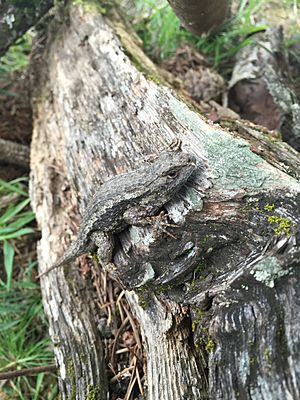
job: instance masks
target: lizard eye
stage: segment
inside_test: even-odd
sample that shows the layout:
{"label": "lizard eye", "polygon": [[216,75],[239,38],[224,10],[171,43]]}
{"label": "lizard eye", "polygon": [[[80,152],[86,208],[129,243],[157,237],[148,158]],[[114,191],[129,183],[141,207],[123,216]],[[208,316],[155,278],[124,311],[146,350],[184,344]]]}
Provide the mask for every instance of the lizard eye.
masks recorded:
{"label": "lizard eye", "polygon": [[175,171],[170,171],[167,176],[168,178],[172,179],[176,178],[177,174],[178,176],[178,171],[177,170]]}

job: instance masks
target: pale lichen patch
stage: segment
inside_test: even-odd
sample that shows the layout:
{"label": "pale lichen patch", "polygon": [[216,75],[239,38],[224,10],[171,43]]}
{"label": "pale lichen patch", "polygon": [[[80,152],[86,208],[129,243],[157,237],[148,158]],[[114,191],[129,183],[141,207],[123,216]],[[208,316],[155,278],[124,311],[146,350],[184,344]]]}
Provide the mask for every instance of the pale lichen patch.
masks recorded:
{"label": "pale lichen patch", "polygon": [[256,190],[268,190],[283,186],[287,187],[291,191],[299,192],[300,189],[299,182],[293,178],[287,176],[267,163],[264,159],[252,151],[250,145],[246,140],[237,138],[215,125],[209,125],[185,105],[173,97],[169,96],[169,106],[171,111],[178,120],[185,128],[187,132],[197,135],[201,148],[198,150],[195,146],[195,151],[204,154],[208,165],[212,175],[211,177],[215,188],[222,188],[223,193],[227,191],[235,191],[246,188],[249,194]]}
{"label": "pale lichen patch", "polygon": [[259,281],[263,283],[267,286],[271,288],[275,287],[275,280],[279,279],[279,278],[289,274],[291,270],[287,269],[282,269],[280,265],[275,257],[267,257],[262,260],[256,264],[252,271],[250,272],[258,282]]}

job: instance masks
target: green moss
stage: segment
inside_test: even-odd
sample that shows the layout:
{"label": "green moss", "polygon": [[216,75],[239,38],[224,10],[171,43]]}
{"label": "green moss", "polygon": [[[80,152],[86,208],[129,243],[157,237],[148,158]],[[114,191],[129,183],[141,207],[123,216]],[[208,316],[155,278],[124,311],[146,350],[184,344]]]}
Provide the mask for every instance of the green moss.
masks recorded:
{"label": "green moss", "polygon": [[204,317],[205,313],[202,309],[198,308],[197,307],[194,311],[198,320],[200,320]]}
{"label": "green moss", "polygon": [[142,62],[138,57],[134,55],[134,53],[130,47],[128,45],[124,50],[125,54],[128,56],[132,63],[141,73],[145,73],[146,71],[144,67],[143,66]]}
{"label": "green moss", "polygon": [[[192,323],[192,332],[194,333],[196,330],[198,326],[203,318],[204,314],[204,311],[202,309],[198,308],[197,308],[193,310],[194,316]],[[206,328],[201,328],[204,329]]]}
{"label": "green moss", "polygon": [[87,388],[87,393],[86,400],[97,400],[98,396],[101,392],[101,387],[98,385],[94,386],[90,384],[89,384]]}
{"label": "green moss", "polygon": [[197,281],[204,279],[206,275],[205,276],[204,272],[206,268],[206,264],[204,262],[200,262],[195,268],[193,274],[193,278],[191,282],[191,288],[193,289],[196,285]]}
{"label": "green moss", "polygon": [[266,348],[263,353],[263,356],[266,361],[269,365],[271,365],[271,361],[272,362],[270,350],[267,348]]}
{"label": "green moss", "polygon": [[202,273],[206,266],[204,262],[202,262],[195,268],[194,272],[197,276],[197,274],[199,275]]}
{"label": "green moss", "polygon": [[277,234],[278,235],[282,233],[289,235],[291,234],[291,226],[292,226],[291,222],[289,218],[276,215],[270,215],[272,216],[268,216],[268,222],[271,224],[275,225],[275,227],[273,229],[276,235]]}
{"label": "green moss", "polygon": [[147,74],[147,78],[150,80],[151,80],[158,85],[162,85],[160,84],[162,83],[158,76],[151,74]]}
{"label": "green moss", "polygon": [[196,330],[199,323],[199,321],[195,320],[192,322],[192,332],[194,333]]}
{"label": "green moss", "polygon": [[[267,215],[267,222],[272,225],[273,230],[276,235],[285,234],[289,236],[290,236],[291,232],[291,229],[293,225],[290,219],[277,214]],[[258,211],[270,213],[275,211],[276,207],[274,203],[268,203],[263,206],[263,210],[259,207],[254,207],[254,209]]]}
{"label": "green moss", "polygon": [[265,140],[271,143],[273,143],[282,142],[282,138],[280,133],[278,133],[278,137],[277,138],[269,134],[265,134],[265,133],[261,131],[259,132],[262,132]]}
{"label": "green moss", "polygon": [[138,71],[157,84],[161,83],[157,70],[155,66],[144,54],[141,48],[141,43],[139,38],[135,34],[133,30],[131,30],[129,26],[125,26],[122,22],[114,23],[114,29],[116,33],[122,44],[124,53],[126,54]]}
{"label": "green moss", "polygon": [[131,43],[128,39],[121,36],[119,30],[118,32],[121,40],[124,47],[124,51],[125,53],[139,72],[141,72],[147,79],[152,81],[158,85],[161,85],[162,83],[158,75],[154,73],[154,69],[149,66],[145,61],[145,60],[136,50],[136,49],[135,45]]}
{"label": "green moss", "polygon": [[169,283],[170,284],[161,284],[157,286],[152,286],[152,288],[153,292],[157,295],[164,294],[169,292],[173,289],[175,285],[173,285]]}
{"label": "green moss", "polygon": [[215,343],[211,337],[207,333],[207,335],[206,337],[202,337],[194,342],[195,348],[197,348],[200,346],[205,349],[205,350],[207,353],[211,353],[214,351],[215,347]]}
{"label": "green moss", "polygon": [[107,9],[102,6],[101,5],[99,1],[91,0],[73,0],[72,4],[76,5],[80,5],[83,6],[83,7],[86,12],[93,13],[97,12],[98,13],[105,14],[107,13]]}
{"label": "green moss", "polygon": [[142,299],[139,297],[139,303],[138,303],[140,307],[144,310],[147,310],[149,307],[149,303],[146,301],[148,300]]}
{"label": "green moss", "polygon": [[[194,345],[196,349],[198,349],[200,345],[203,350],[204,348],[206,352],[209,353],[213,352],[215,348],[215,343],[212,338],[209,334],[208,328],[205,326],[201,326],[199,335],[195,334],[196,336],[194,341]],[[200,324],[201,320],[202,319],[204,314],[203,310],[199,309],[195,309],[196,317],[193,321],[192,324],[192,332],[195,333]]]}
{"label": "green moss", "polygon": [[194,289],[196,285],[196,279],[193,279],[190,285],[191,289]]}
{"label": "green moss", "polygon": [[75,400],[76,398],[76,384],[75,371],[72,359],[71,358],[67,360],[66,365],[67,376],[71,383],[72,389],[70,396],[69,395],[68,400]]}
{"label": "green moss", "polygon": [[147,290],[148,289],[142,288],[138,288],[136,291],[136,292],[138,295],[138,303],[140,307],[144,310],[146,310],[150,307],[151,301],[149,294]]}
{"label": "green moss", "polygon": [[254,366],[256,364],[257,360],[255,357],[250,357],[250,358],[249,362],[250,366]]}
{"label": "green moss", "polygon": [[208,328],[203,326],[201,328],[201,332],[206,336],[208,336]]}
{"label": "green moss", "polygon": [[215,348],[215,344],[211,337],[209,337],[205,348],[208,353],[209,353],[213,352]]}
{"label": "green moss", "polygon": [[95,253],[91,254],[91,255],[93,263],[98,263],[99,262],[98,258],[97,253]]}
{"label": "green moss", "polygon": [[75,379],[75,372],[72,360],[71,359],[67,359],[66,365],[66,369],[68,376],[73,378],[74,377]]}
{"label": "green moss", "polygon": [[274,210],[275,206],[275,205],[274,203],[270,204],[268,203],[264,206],[264,210],[270,212]]}

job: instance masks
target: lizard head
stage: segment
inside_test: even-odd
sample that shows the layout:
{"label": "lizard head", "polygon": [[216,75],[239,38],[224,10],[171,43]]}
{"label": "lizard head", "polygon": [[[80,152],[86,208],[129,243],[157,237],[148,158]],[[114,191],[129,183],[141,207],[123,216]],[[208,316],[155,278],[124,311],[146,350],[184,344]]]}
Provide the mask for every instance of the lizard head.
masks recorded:
{"label": "lizard head", "polygon": [[196,160],[194,156],[190,154],[179,152],[162,152],[152,166],[153,170],[153,174],[155,177],[155,184],[158,189],[162,189],[161,193],[167,193],[170,197],[184,184],[195,170],[196,168]]}

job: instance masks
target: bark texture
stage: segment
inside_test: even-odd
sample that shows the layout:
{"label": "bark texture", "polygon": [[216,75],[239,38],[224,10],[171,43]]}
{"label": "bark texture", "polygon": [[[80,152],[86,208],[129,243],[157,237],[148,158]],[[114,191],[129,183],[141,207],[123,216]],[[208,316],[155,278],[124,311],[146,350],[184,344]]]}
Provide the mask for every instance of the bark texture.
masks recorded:
{"label": "bark texture", "polygon": [[255,35],[255,41],[242,49],[237,55],[237,61],[233,71],[231,80],[229,84],[229,104],[231,108],[237,112],[244,118],[261,125],[265,126],[271,130],[279,130],[282,134],[283,139],[297,150],[300,151],[300,105],[292,86],[287,54],[284,45],[283,29],[280,25],[279,27],[270,27],[265,32],[261,32]]}
{"label": "bark texture", "polygon": [[[31,157],[32,178],[31,185],[32,200],[42,235],[39,247],[39,267],[41,273],[52,264],[75,235],[80,216],[96,187],[113,175],[136,168],[143,156],[159,152],[175,139],[181,139],[183,150],[194,154],[198,160],[198,169],[192,181],[165,207],[170,219],[178,227],[170,228],[173,236],[156,236],[153,228],[130,227],[120,234],[114,256],[115,276],[128,291],[127,297],[141,326],[147,361],[147,400],[216,399],[289,399],[299,397],[299,292],[299,185],[300,161],[296,153],[285,144],[276,141],[256,127],[238,122],[231,125],[233,132],[207,122],[181,100],[167,87],[160,83],[155,66],[145,58],[136,41],[113,10],[106,10],[105,19],[96,7],[72,6],[57,30],[52,29],[36,71],[34,106],[34,132]],[[60,372],[60,387],[63,400],[72,397],[82,399],[92,392],[99,399],[105,399],[107,390],[100,337],[101,333],[97,328],[98,314],[89,280],[79,276],[78,268],[73,265],[44,276],[41,283],[45,309],[50,321],[50,332],[55,344],[55,353]],[[82,257],[81,266],[88,261]]]}
{"label": "bark texture", "polygon": [[175,13],[180,20],[183,26],[189,31],[196,35],[216,31],[228,16],[231,2],[227,0],[168,0]]}

